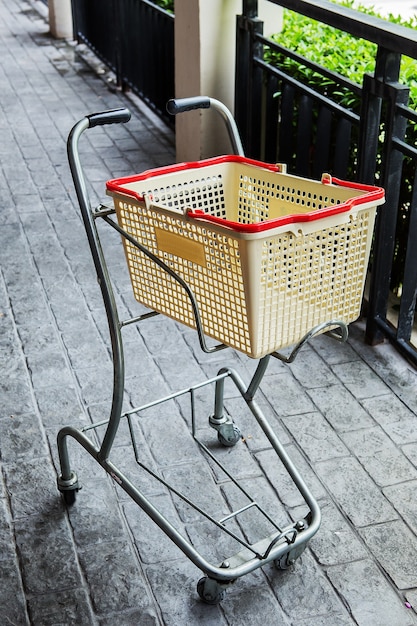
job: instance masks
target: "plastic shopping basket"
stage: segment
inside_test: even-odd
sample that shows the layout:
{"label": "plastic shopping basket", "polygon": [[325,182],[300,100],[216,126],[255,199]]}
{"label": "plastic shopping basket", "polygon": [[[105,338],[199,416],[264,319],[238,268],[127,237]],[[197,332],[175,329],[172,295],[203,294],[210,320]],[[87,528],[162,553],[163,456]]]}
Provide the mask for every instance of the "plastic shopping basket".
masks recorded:
{"label": "plastic shopping basket", "polygon": [[[384,189],[342,181],[325,174],[319,182],[287,174],[283,166],[269,165],[239,156],[225,156],[191,163],[185,163],[148,171],[136,176],[108,181],[107,192],[113,196],[119,224],[127,233],[160,259],[188,284],[197,301],[205,334],[254,358],[258,358],[297,342],[314,327],[334,318],[348,324],[359,316],[377,206],[384,202]],[[195,327],[195,318],[189,297],[181,284],[128,241],[123,239],[135,297],[140,303],[189,326]]]}

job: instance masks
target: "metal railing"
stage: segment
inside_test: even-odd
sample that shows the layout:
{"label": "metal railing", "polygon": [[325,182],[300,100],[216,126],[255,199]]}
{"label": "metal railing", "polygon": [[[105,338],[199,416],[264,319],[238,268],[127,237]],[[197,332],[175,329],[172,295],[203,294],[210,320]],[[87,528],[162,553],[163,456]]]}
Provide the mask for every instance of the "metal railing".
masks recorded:
{"label": "metal railing", "polygon": [[78,41],[86,44],[116,75],[117,84],[123,88],[129,88],[143,100],[171,126],[174,118],[166,112],[166,102],[175,95],[174,70],[174,16],[148,0],[72,0],[74,35]]}
{"label": "metal railing", "polygon": [[[416,135],[417,114],[408,107],[409,88],[398,82],[402,55],[417,59],[417,32],[323,0],[268,0],[271,2],[376,44],[375,67],[373,75],[365,75],[361,86],[298,55],[291,50],[263,36],[263,25],[257,16],[257,0],[243,0],[243,14],[237,18],[237,54],[235,114],[246,152],[249,156],[271,162],[286,162],[290,171],[299,175],[318,177],[324,170],[340,177],[383,186],[386,191],[386,204],[378,213],[372,259],[366,334],[368,343],[375,344],[387,336],[407,358],[417,365],[417,346],[412,340],[417,288],[417,229],[417,191],[415,176],[417,162]],[[314,88],[309,82],[289,72],[285,61],[289,58],[323,77],[323,81],[335,87],[327,91]],[[357,106],[344,106],[333,94],[340,91],[351,94]],[[398,310],[393,316],[393,289]]]}

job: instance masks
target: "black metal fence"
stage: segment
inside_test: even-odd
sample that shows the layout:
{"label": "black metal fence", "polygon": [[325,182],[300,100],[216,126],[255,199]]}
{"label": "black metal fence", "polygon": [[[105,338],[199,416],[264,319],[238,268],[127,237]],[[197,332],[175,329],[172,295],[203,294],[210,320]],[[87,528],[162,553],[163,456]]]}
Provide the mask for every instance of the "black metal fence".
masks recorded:
{"label": "black metal fence", "polygon": [[[257,17],[257,0],[243,0],[243,11],[237,22],[237,57],[235,114],[247,155],[271,162],[285,162],[294,174],[318,177],[324,170],[342,178],[356,179],[373,185],[376,181],[386,189],[386,203],[378,216],[373,250],[367,325],[367,340],[374,345],[387,335],[405,356],[417,364],[417,345],[411,341],[415,315],[417,284],[417,202],[416,167],[417,163],[416,132],[417,114],[407,107],[409,89],[398,82],[402,54],[417,60],[417,35],[416,31],[373,18],[327,1],[269,0],[271,2],[377,44],[374,74],[364,76],[362,85],[356,85],[348,79],[313,63],[263,36],[263,25]],[[324,82],[331,83],[336,87],[331,92],[350,92],[358,106],[349,108],[340,104],[335,97],[314,89],[308,81],[302,81],[286,70],[285,58],[290,58],[322,76]],[[272,65],[268,60],[272,55],[275,59]]]}
{"label": "black metal fence", "polygon": [[115,74],[119,87],[128,87],[145,101],[151,108],[172,125],[174,119],[166,113],[165,103],[175,95],[174,72],[174,16],[147,0],[72,0],[74,35],[77,40],[86,44]]}

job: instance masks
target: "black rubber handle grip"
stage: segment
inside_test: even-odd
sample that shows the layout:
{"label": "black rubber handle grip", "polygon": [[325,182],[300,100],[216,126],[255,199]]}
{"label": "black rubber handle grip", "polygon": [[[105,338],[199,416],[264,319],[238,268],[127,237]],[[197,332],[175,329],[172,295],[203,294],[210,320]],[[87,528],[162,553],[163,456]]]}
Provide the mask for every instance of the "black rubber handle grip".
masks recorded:
{"label": "black rubber handle grip", "polygon": [[87,117],[89,121],[89,128],[101,125],[111,124],[118,123],[125,123],[129,121],[131,117],[130,111],[126,108],[118,108],[120,109],[109,110],[89,115]]}
{"label": "black rubber handle grip", "polygon": [[193,97],[189,97],[180,99],[173,99],[169,100],[166,106],[167,110],[171,115],[175,115],[183,112],[198,109],[205,109],[210,108],[211,105],[209,97],[201,96],[197,96]]}

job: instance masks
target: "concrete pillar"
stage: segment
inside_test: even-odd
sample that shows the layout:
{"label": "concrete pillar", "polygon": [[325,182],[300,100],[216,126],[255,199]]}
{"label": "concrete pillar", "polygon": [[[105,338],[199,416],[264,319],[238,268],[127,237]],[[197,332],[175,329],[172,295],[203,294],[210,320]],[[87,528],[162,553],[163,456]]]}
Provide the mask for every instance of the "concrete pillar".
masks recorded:
{"label": "concrete pillar", "polygon": [[[203,95],[217,98],[232,110],[234,99],[235,26],[236,16],[241,8],[241,0],[175,0],[175,73],[176,97]],[[191,161],[230,151],[230,144],[221,119],[215,112],[209,110],[188,112],[177,116],[176,137],[177,161]]]}
{"label": "concrete pillar", "polygon": [[60,39],[73,39],[73,28],[72,15],[71,0],[48,0],[49,20],[50,31],[53,37]]}
{"label": "concrete pillar", "polygon": [[[242,5],[241,0],[175,0],[175,81],[177,98],[200,95],[213,97],[223,102],[233,113],[234,107],[236,16],[241,13]],[[177,161],[191,161],[231,152],[230,142],[222,120],[215,111],[205,110],[178,114],[176,122],[176,151]],[[259,0],[259,15],[268,23],[268,33],[279,32],[282,22],[282,8],[263,0]]]}

